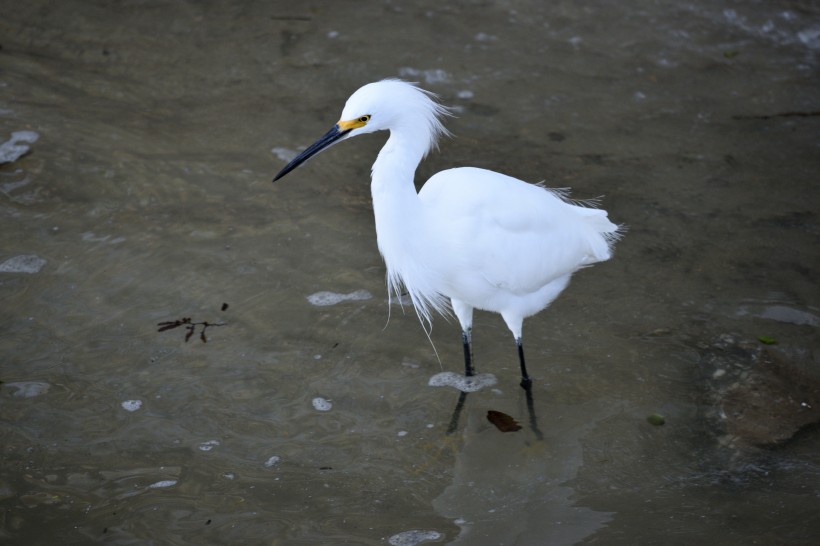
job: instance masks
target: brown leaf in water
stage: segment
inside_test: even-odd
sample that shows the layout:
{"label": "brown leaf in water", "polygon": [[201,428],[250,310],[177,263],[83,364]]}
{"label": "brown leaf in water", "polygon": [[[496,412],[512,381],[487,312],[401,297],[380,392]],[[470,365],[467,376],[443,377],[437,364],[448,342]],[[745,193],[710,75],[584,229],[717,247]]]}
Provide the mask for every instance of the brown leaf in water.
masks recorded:
{"label": "brown leaf in water", "polygon": [[493,410],[489,410],[487,414],[487,419],[502,432],[514,432],[520,430],[522,427],[510,416],[502,412]]}

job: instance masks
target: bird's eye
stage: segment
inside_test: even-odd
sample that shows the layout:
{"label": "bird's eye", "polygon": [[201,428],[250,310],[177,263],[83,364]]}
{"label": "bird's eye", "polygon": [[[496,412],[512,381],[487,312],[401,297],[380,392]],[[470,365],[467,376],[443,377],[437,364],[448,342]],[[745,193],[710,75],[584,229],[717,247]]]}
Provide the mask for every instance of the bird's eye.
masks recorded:
{"label": "bird's eye", "polygon": [[371,117],[370,115],[365,115],[358,118],[359,123],[360,122],[365,123],[369,121]]}

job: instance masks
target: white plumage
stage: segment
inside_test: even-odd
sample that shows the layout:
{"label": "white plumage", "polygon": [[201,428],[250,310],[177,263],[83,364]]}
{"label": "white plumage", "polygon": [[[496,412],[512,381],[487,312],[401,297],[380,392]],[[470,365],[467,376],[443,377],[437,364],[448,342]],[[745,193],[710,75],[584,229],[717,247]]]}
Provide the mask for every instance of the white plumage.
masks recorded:
{"label": "white plumage", "polygon": [[462,327],[466,374],[472,376],[471,337],[473,308],[501,313],[518,346],[523,386],[530,387],[521,342],[523,320],[547,307],[565,288],[576,269],[611,258],[612,245],[620,235],[619,227],[608,220],[606,211],[570,201],[563,190],[551,190],[491,171],[469,167],[445,170],[431,177],[417,194],[414,184],[415,169],[445,131],[440,119],[449,112],[434,100],[432,94],[400,80],[385,80],[363,86],[348,99],[339,122],[327,134],[283,168],[274,180],[279,179],[315,154],[337,142],[364,133],[388,129],[391,134],[372,167],[372,194],[378,246],[386,265],[389,291],[398,296],[406,289],[421,320],[430,322],[432,311],[445,314],[451,306]]}

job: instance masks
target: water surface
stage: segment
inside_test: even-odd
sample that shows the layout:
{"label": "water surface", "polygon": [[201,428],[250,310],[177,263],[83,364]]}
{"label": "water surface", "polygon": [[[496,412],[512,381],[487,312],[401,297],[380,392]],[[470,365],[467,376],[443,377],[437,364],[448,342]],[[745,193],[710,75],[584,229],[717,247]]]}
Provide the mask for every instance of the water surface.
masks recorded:
{"label": "water surface", "polygon": [[[764,449],[733,433],[721,404],[725,393],[745,384],[770,354],[817,381],[820,315],[817,205],[820,13],[808,2],[577,3],[573,2],[272,2],[106,3],[0,2],[0,144],[18,130],[37,133],[29,153],[0,167],[1,428],[0,539],[9,544],[373,544],[434,542],[469,544],[811,544],[820,527],[818,435],[813,427]],[[600,196],[612,219],[630,228],[611,261],[580,272],[556,304],[524,325],[537,430],[518,382],[514,344],[499,316],[478,314],[474,331],[477,370],[497,376],[498,384],[467,397],[453,433],[447,433],[460,393],[427,385],[431,375],[462,369],[458,325],[438,318],[429,344],[411,309],[388,308],[382,264],[376,248],[368,183],[369,167],[385,136],[377,134],[335,147],[274,186],[269,181],[291,155],[314,141],[336,121],[347,96],[362,84],[386,77],[417,81],[455,109],[450,138],[419,168],[419,184],[439,169],[470,164],[572,191],[577,199]],[[504,412],[523,424],[522,431],[501,433],[485,418],[489,410]],[[157,323],[186,319],[200,324],[186,343],[187,324],[159,333]],[[812,400],[764,400],[777,409]],[[653,412],[665,416],[663,427],[645,421]],[[335,302],[315,295],[323,291],[346,296]]]}

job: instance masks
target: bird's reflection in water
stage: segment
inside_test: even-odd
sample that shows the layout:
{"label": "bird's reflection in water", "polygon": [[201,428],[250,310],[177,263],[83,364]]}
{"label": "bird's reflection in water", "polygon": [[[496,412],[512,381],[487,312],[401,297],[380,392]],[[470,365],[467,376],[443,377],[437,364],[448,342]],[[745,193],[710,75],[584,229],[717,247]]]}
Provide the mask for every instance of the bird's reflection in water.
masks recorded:
{"label": "bird's reflection in water", "polygon": [[[529,421],[529,428],[535,436],[538,441],[543,440],[543,434],[538,425],[532,388],[532,381],[521,385],[525,393],[526,403]],[[446,434],[449,435],[453,434],[458,429],[461,413],[463,412],[469,392],[460,391],[458,398],[450,419],[447,429]]]}
{"label": "bird's reflection in water", "polygon": [[465,402],[467,397],[469,393],[461,391],[458,398],[456,405],[454,409],[447,429],[447,435],[454,433],[458,427],[459,420],[464,407]]}

